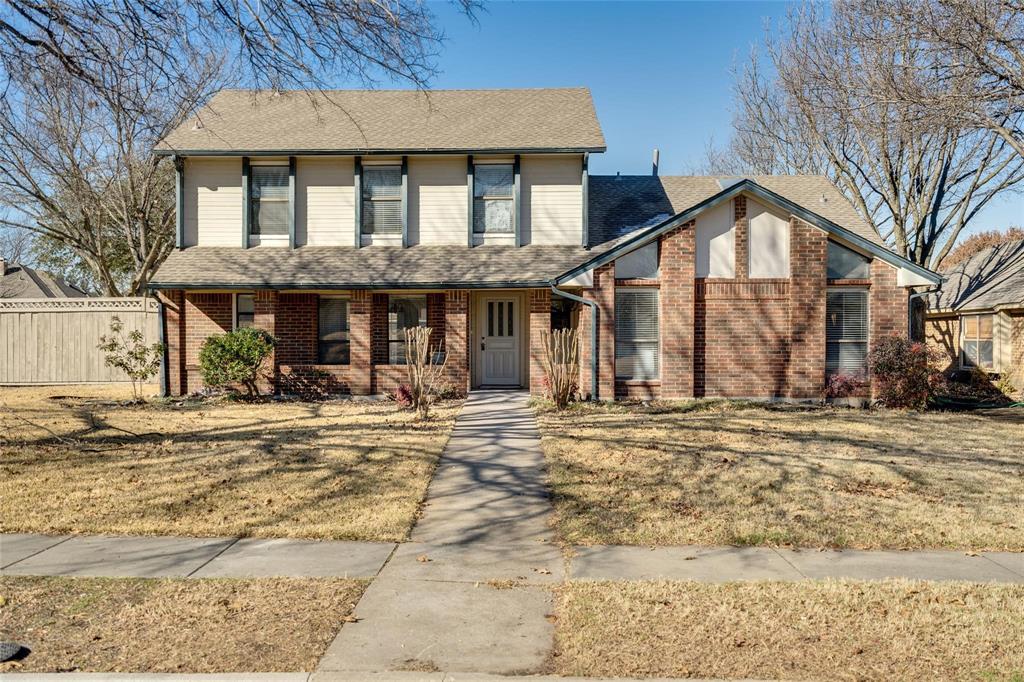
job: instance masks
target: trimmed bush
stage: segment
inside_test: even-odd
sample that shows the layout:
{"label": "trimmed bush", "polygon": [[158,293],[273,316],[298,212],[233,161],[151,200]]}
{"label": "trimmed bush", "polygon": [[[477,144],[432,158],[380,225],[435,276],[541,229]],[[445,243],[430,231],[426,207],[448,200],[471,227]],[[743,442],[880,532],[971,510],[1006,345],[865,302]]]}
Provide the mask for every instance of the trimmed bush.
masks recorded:
{"label": "trimmed bush", "polygon": [[919,342],[912,342],[900,336],[890,336],[882,339],[875,344],[868,357],[869,370],[877,383],[877,396],[880,402],[887,407],[902,409],[923,409],[934,394],[941,389],[945,378],[935,368],[939,360],[939,351]]}
{"label": "trimmed bush", "polygon": [[259,396],[258,381],[264,375],[263,364],[273,351],[277,341],[265,331],[254,328],[241,328],[223,335],[211,336],[204,342],[199,355],[201,373],[206,386],[216,388],[240,385],[245,388],[249,396]]}

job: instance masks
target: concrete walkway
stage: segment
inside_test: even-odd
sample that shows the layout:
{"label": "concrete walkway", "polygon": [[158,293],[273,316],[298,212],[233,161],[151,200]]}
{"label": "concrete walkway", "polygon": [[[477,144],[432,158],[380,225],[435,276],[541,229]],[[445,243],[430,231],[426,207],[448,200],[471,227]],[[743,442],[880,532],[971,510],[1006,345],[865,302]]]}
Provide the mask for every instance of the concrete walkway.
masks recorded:
{"label": "concrete walkway", "polygon": [[401,545],[355,607],[359,622],[345,624],[319,665],[318,671],[368,671],[437,670],[503,674],[530,673],[544,666],[552,644],[551,594],[542,586],[565,579],[564,564],[549,523],[552,510],[544,481],[543,462],[536,423],[525,392],[485,391],[472,393],[463,408],[428,491],[424,514],[412,533],[412,542]]}
{"label": "concrete walkway", "polygon": [[108,536],[56,536],[29,534],[0,534],[0,575],[24,575],[102,577],[179,577],[198,578],[221,577],[331,577],[371,578],[375,576],[396,547],[395,543],[318,541],[286,539],[195,538]]}

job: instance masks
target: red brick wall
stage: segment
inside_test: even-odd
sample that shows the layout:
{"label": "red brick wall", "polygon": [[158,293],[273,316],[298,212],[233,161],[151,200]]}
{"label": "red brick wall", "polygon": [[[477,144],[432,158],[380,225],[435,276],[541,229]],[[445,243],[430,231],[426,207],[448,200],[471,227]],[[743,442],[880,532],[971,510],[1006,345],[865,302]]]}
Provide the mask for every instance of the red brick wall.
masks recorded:
{"label": "red brick wall", "polygon": [[827,275],[827,234],[794,217],[790,221],[790,298],[789,303],[790,347],[785,395],[792,398],[820,398],[824,386],[825,364],[825,318]]}
{"label": "red brick wall", "polygon": [[186,332],[184,321],[184,292],[180,290],[169,290],[158,294],[163,306],[167,366],[166,370],[167,382],[167,390],[170,395],[181,395],[187,393],[187,372],[185,362],[185,350],[187,345]]}
{"label": "red brick wall", "polygon": [[[597,303],[598,311],[598,382],[597,393],[601,400],[613,400],[615,393],[615,357],[614,338],[615,330],[614,307],[615,291],[614,264],[610,263],[595,269],[593,287],[582,292],[584,297]],[[583,395],[588,396],[593,393],[590,356],[591,342],[591,305],[582,305],[580,319],[581,371],[580,389]]]}
{"label": "red brick wall", "polygon": [[277,325],[278,332],[277,337],[278,343],[277,350],[278,360],[281,364],[290,365],[315,364],[318,359],[319,313],[319,296],[315,294],[280,294]]}
{"label": "red brick wall", "polygon": [[543,333],[551,330],[551,293],[549,289],[534,289],[529,291],[529,386],[531,394],[538,395],[544,394],[544,364]]}
{"label": "red brick wall", "polygon": [[207,293],[185,292],[185,360],[186,376],[183,388],[185,393],[191,393],[204,388],[199,368],[199,352],[203,343],[211,335],[227,333],[233,327],[232,310],[232,295],[227,293]]}
{"label": "red brick wall", "polygon": [[371,323],[371,350],[372,364],[386,365],[389,361],[388,340],[388,294],[372,294]]}
{"label": "red brick wall", "polygon": [[667,398],[693,397],[695,385],[694,365],[695,355],[695,225],[692,221],[664,235],[661,239],[659,267],[661,284],[660,294],[661,372],[660,396]]}
{"label": "red brick wall", "polygon": [[869,291],[869,312],[870,326],[869,351],[878,340],[889,336],[898,336],[906,338],[908,331],[908,298],[906,290],[897,286],[897,270],[877,257],[871,264],[871,285]]}
{"label": "red brick wall", "polygon": [[464,290],[450,290],[444,293],[444,308],[443,325],[447,355],[445,371],[447,379],[460,391],[468,392],[470,386],[469,320],[469,292]]}

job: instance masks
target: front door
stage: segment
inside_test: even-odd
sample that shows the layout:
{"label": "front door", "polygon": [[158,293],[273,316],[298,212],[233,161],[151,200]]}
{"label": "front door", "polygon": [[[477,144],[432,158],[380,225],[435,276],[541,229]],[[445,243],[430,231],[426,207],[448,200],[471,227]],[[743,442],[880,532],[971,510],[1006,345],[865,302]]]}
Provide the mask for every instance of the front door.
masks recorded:
{"label": "front door", "polygon": [[519,341],[520,335],[517,307],[518,301],[517,297],[496,296],[486,296],[481,299],[481,311],[479,328],[482,375],[480,385],[520,385],[519,367],[520,357]]}

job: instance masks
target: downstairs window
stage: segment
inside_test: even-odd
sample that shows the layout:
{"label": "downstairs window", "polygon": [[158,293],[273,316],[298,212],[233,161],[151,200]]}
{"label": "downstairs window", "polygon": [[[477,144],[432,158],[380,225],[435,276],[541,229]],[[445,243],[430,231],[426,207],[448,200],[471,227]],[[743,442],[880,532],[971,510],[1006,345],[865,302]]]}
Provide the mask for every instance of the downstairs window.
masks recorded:
{"label": "downstairs window", "polygon": [[962,317],[963,334],[962,347],[962,365],[967,366],[974,366],[986,369],[993,369],[993,315],[968,315]]}
{"label": "downstairs window", "polygon": [[615,292],[615,374],[617,379],[632,380],[656,380],[660,377],[659,348],[659,289],[647,287],[648,288],[617,288]]}
{"label": "downstairs window", "polygon": [[865,375],[868,343],[868,291],[861,289],[844,289],[827,291],[826,322],[826,375],[842,373],[861,375]]}
{"label": "downstairs window", "polygon": [[320,296],[319,300],[318,321],[318,364],[336,364],[347,365],[350,361],[350,347],[348,313],[348,300],[344,298]]}
{"label": "downstairs window", "polygon": [[427,309],[426,296],[391,296],[389,300],[388,315],[388,334],[389,364],[396,365],[406,365],[405,340],[405,330],[417,326],[427,326]]}

